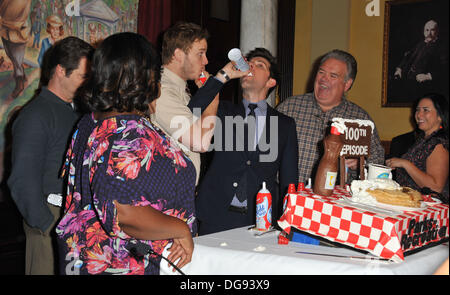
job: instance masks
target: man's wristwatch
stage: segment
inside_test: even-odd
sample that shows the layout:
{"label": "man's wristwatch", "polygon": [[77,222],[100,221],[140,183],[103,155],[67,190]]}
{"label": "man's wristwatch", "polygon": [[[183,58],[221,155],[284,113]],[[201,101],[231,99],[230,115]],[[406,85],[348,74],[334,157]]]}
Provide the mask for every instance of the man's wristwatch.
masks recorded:
{"label": "man's wristwatch", "polygon": [[227,82],[228,80],[229,82],[230,78],[222,68],[220,71],[219,69],[219,73],[224,77]]}

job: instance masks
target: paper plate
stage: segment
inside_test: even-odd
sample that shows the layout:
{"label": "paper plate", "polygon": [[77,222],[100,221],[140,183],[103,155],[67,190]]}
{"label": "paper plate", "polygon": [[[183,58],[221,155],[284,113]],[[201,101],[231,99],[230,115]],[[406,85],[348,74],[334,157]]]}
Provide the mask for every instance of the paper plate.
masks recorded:
{"label": "paper plate", "polygon": [[426,209],[428,207],[429,207],[427,203],[426,202],[422,202],[421,205],[421,207],[408,207],[395,205],[376,202],[376,206],[381,208],[394,210],[399,211],[397,210],[406,211],[418,211]]}

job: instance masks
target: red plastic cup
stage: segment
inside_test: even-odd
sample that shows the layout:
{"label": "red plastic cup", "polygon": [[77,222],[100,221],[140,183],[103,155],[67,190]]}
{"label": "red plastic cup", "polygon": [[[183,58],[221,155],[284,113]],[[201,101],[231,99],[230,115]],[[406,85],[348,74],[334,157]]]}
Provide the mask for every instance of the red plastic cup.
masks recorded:
{"label": "red plastic cup", "polygon": [[278,237],[278,244],[286,245],[289,244],[289,239],[285,236],[285,232],[284,231],[280,233]]}
{"label": "red plastic cup", "polygon": [[204,73],[202,72],[199,78],[199,81],[203,84],[201,85],[205,84],[206,80],[206,77]]}
{"label": "red plastic cup", "polygon": [[289,193],[294,193],[296,192],[295,188],[295,184],[291,183],[290,185],[289,183],[288,192]]}

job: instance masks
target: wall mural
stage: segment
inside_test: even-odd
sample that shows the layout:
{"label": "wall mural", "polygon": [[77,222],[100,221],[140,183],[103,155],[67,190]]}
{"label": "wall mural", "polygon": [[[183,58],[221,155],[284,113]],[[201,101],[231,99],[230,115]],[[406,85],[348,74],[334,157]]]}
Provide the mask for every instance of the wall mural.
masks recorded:
{"label": "wall mural", "polygon": [[32,98],[38,86],[43,53],[56,41],[71,35],[76,36],[94,45],[111,34],[128,31],[137,32],[138,0],[0,0],[0,123],[0,179],[3,179],[4,155],[8,148],[6,129],[9,119],[14,112]]}

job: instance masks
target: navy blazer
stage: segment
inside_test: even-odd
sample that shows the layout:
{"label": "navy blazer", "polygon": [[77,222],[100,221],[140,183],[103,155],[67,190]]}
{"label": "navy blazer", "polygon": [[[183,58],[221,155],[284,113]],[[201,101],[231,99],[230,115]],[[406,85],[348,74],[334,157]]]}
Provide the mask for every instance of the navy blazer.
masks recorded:
{"label": "navy blazer", "polygon": [[[257,192],[261,189],[263,181],[267,182],[266,186],[272,195],[272,224],[275,225],[282,212],[282,201],[289,184],[298,182],[298,147],[295,120],[277,111],[268,105],[264,131],[260,138],[257,151],[249,153],[247,147],[240,151],[236,149],[237,144],[242,143],[242,138],[236,137],[236,124],[233,122],[233,151],[225,151],[227,136],[229,140],[231,135],[224,132],[227,127],[226,118],[245,118],[245,109],[242,103],[236,105],[225,101],[220,101],[217,115],[221,121],[215,128],[221,128],[221,134],[216,130],[213,144],[215,149],[212,160],[206,173],[199,185],[198,195],[196,199],[196,213],[200,223],[199,233],[204,234],[255,224],[256,198]],[[247,191],[248,213],[244,214],[233,212],[228,210],[244,172],[248,172]],[[218,150],[220,144],[222,148]]]}

